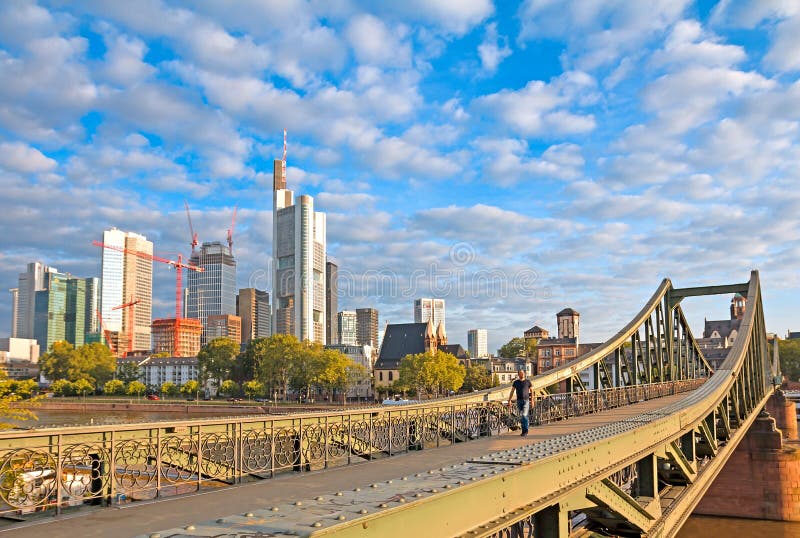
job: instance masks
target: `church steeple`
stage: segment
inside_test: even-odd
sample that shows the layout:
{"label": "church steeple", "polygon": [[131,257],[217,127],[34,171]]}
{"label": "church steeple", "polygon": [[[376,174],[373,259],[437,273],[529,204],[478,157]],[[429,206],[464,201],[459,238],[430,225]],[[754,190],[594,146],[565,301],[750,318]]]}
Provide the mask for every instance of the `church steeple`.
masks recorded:
{"label": "church steeple", "polygon": [[744,316],[746,309],[746,298],[737,292],[731,301],[730,311],[731,319],[742,320]]}

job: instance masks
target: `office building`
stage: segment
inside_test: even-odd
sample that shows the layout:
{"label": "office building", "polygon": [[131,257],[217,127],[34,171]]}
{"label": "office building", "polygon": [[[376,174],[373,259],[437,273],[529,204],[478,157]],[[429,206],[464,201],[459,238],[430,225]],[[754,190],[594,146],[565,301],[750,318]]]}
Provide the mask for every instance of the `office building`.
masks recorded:
{"label": "office building", "polygon": [[35,292],[34,323],[34,336],[41,349],[49,350],[54,342],[64,340],[78,347],[83,345],[85,341],[86,280],[69,275],[52,271],[45,272],[44,289]]}
{"label": "office building", "polygon": [[17,334],[18,328],[17,329],[18,315],[18,288],[12,288],[8,290],[11,295],[11,338],[17,338]]}
{"label": "office building", "polygon": [[38,360],[40,353],[40,348],[36,340],[11,337],[12,338],[0,338],[0,371],[2,371],[11,379],[29,379],[37,377],[39,369],[38,364]]}
{"label": "office building", "polygon": [[[118,342],[117,351],[128,349],[128,335],[133,334],[133,350],[149,350],[151,346],[152,294],[152,261],[145,256],[137,256],[134,252],[153,255],[153,243],[147,240],[145,236],[112,228],[103,232],[103,243],[114,248],[102,248],[100,300],[100,306],[105,330],[115,333],[112,337]],[[114,308],[133,300],[139,301],[134,308]],[[126,253],[115,249],[126,249]]]}
{"label": "office building", "polygon": [[271,308],[268,292],[251,288],[245,288],[239,290],[237,297],[237,314],[241,319],[242,343],[246,343],[257,338],[265,338],[271,336]]}
{"label": "office building", "polygon": [[12,334],[19,338],[34,339],[34,327],[36,292],[46,289],[45,276],[50,272],[58,272],[55,268],[49,267],[40,262],[28,263],[26,272],[19,274],[16,294],[12,292],[12,297],[16,295],[16,304],[15,312],[15,316],[12,322]]}
{"label": "office building", "polygon": [[96,334],[100,332],[100,327],[99,320],[97,316],[97,312],[100,306],[100,279],[96,277],[85,278],[86,293],[85,304],[85,316],[84,327],[87,334]]}
{"label": "office building", "polygon": [[284,160],[274,160],[273,181],[273,269],[274,333],[294,334],[301,341],[307,340],[326,344],[326,218],[324,213],[315,211],[313,197],[306,195],[300,196],[295,204],[294,192],[287,190],[285,154]]}
{"label": "office building", "polygon": [[423,298],[414,300],[414,323],[424,323],[431,319],[435,330],[441,325],[443,329],[446,328],[445,321],[445,302],[443,299]]}
{"label": "office building", "polygon": [[231,315],[210,315],[207,319],[207,326],[204,331],[207,341],[222,337],[226,337],[232,340],[238,344],[242,343],[242,321],[239,316]]}
{"label": "office building", "polygon": [[[236,262],[229,248],[218,241],[202,243],[201,248],[191,254],[190,263],[203,269],[203,271],[188,271],[188,294],[187,317],[200,320],[205,332],[208,328],[208,316],[235,315],[236,311]],[[205,333],[201,338],[201,343],[205,344],[209,339]]]}
{"label": "office building", "polygon": [[357,339],[357,314],[353,311],[342,311],[337,313],[337,331],[338,343],[341,345],[350,346],[354,346],[358,344]]}
{"label": "office building", "polygon": [[486,329],[472,329],[468,331],[468,353],[471,358],[479,358],[488,357],[488,333]]}
{"label": "office building", "polygon": [[369,345],[373,350],[377,350],[378,346],[378,337],[379,315],[378,310],[373,308],[356,308],[357,324],[357,334],[356,339],[358,345]]}
{"label": "office building", "polygon": [[325,297],[326,303],[325,315],[326,323],[326,340],[329,345],[338,343],[338,333],[336,323],[336,315],[338,311],[338,265],[329,259],[326,263],[326,293]]}
{"label": "office building", "polygon": [[176,320],[175,318],[155,319],[152,324],[153,346],[154,354],[167,353],[172,356],[183,357],[196,356],[201,346],[200,340],[203,329],[201,322],[196,319],[184,318]]}

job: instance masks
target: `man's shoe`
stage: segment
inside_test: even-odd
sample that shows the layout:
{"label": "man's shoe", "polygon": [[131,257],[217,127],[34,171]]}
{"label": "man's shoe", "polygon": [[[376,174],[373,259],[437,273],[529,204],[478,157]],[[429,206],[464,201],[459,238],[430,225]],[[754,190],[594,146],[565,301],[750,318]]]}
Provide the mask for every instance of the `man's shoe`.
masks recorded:
{"label": "man's shoe", "polygon": [[521,437],[527,437],[528,433],[528,431],[524,431],[521,433]]}

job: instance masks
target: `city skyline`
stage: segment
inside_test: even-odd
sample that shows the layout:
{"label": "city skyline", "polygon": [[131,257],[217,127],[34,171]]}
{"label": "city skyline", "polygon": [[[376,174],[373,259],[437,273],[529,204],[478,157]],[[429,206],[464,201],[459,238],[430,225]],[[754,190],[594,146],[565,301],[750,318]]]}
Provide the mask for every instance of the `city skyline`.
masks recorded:
{"label": "city skyline", "polygon": [[[6,239],[0,277],[7,289],[16,287],[16,275],[36,259],[82,277],[100,276],[96,251],[89,243],[112,226],[146,235],[160,254],[186,253],[189,237],[182,200],[190,199],[200,240],[222,238],[234,206],[239,206],[236,243],[240,286],[271,290],[271,165],[281,150],[281,129],[289,129],[287,176],[296,190],[314,196],[315,208],[328,214],[328,251],[339,261],[343,288],[339,310],[371,304],[390,322],[408,321],[408,297],[370,289],[363,275],[393,271],[401,288],[417,281],[416,296],[442,297],[450,304],[449,334],[463,334],[474,325],[489,329],[491,351],[536,323],[552,330],[551,314],[570,304],[582,313],[584,339],[601,342],[634,313],[629,305],[640,305],[664,276],[683,286],[745,281],[751,268],[761,269],[767,328],[780,334],[800,326],[794,307],[800,286],[795,268],[800,260],[800,202],[795,192],[798,66],[791,30],[800,13],[750,2],[667,2],[645,10],[635,3],[607,4],[586,18],[572,2],[558,12],[537,1],[515,5],[476,1],[452,10],[423,5],[323,7],[300,3],[242,17],[243,10],[155,2],[142,7],[142,20],[111,5],[8,3],[0,6],[0,51],[10,59],[0,67],[0,95],[15,114],[0,116],[0,173],[4,187],[0,225]],[[484,288],[439,294],[430,280],[441,271],[465,279],[499,270],[512,283],[526,278],[526,294],[491,294]],[[153,267],[153,318],[171,315],[173,273],[166,267]],[[0,335],[9,334],[12,297],[6,292],[0,302]],[[724,318],[726,302],[696,299],[709,317]],[[699,331],[703,316],[689,319]]]}

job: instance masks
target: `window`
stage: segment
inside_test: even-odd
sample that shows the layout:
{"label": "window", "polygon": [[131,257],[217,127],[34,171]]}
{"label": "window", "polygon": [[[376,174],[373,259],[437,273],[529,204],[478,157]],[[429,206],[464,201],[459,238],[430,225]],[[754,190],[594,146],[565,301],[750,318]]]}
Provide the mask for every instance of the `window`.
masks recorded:
{"label": "window", "polygon": [[383,371],[379,372],[379,380],[382,381],[383,381],[383,372],[381,372]]}
{"label": "window", "polygon": [[388,379],[389,381],[393,381],[393,371],[389,371],[388,375]]}
{"label": "window", "polygon": [[555,356],[560,356],[561,354],[561,349],[556,349],[555,352]]}

